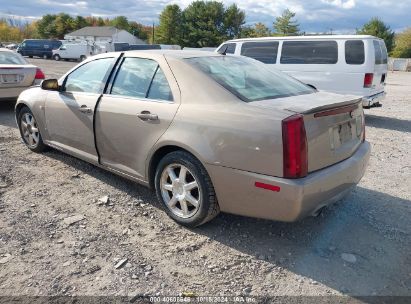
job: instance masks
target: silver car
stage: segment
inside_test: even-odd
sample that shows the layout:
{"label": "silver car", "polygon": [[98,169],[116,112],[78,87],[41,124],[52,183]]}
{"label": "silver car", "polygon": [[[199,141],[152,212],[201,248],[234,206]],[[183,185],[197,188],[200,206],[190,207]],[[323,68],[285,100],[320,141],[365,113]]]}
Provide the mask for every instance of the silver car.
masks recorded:
{"label": "silver car", "polygon": [[0,48],[0,100],[8,100],[13,99],[15,100],[22,91],[33,85],[38,85],[45,77],[44,73],[37,67],[29,63],[19,54],[11,50],[4,48]]}
{"label": "silver car", "polygon": [[370,145],[365,141],[364,118],[361,100],[355,97],[319,92],[284,74],[267,69],[265,65],[252,59],[205,52],[175,51],[132,51],[121,53],[109,53],[92,57],[75,67],[58,80],[45,80],[40,87],[29,89],[21,94],[16,105],[16,117],[23,140],[29,149],[39,153],[49,146],[79,158],[154,189],[168,215],[182,225],[197,226],[215,217],[220,211],[249,216],[284,221],[294,221],[306,216],[317,214],[321,208],[343,197],[363,176],[370,154]]}

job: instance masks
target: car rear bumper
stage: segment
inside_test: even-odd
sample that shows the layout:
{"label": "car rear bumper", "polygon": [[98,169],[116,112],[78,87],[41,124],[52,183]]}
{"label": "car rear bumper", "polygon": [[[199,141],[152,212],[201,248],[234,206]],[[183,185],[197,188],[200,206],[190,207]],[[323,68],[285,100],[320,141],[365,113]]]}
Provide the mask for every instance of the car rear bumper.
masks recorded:
{"label": "car rear bumper", "polygon": [[[214,185],[221,211],[236,214],[267,219],[291,222],[316,213],[319,209],[340,199],[354,186],[358,183],[364,174],[369,158],[371,148],[369,142],[364,142],[356,152],[350,158],[331,166],[309,174],[307,177],[299,179],[287,179],[275,177],[219,166],[211,165],[206,166]],[[278,187],[275,191],[256,187],[255,182]]]}
{"label": "car rear bumper", "polygon": [[371,107],[377,105],[385,98],[386,94],[386,92],[384,91],[373,95],[365,97],[362,98],[362,101],[363,107]]}

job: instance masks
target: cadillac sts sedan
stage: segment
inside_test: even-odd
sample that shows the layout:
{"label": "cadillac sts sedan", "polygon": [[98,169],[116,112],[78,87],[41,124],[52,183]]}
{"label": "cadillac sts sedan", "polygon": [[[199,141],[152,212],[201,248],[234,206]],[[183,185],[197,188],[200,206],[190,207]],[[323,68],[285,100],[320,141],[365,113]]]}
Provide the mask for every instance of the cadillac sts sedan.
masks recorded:
{"label": "cadillac sts sedan", "polygon": [[158,198],[168,215],[182,225],[197,226],[209,221],[220,212],[284,221],[295,221],[309,215],[316,215],[321,208],[342,198],[363,176],[369,159],[370,145],[365,141],[364,118],[361,100],[354,97],[316,91],[308,86],[280,72],[273,71],[254,59],[206,52],[160,51],[133,51],[121,53],[109,53],[92,57],[78,65],[58,80],[50,79],[43,81],[40,87],[31,88],[20,95],[16,107],[16,117],[23,141],[35,153],[51,147],[155,189]]}

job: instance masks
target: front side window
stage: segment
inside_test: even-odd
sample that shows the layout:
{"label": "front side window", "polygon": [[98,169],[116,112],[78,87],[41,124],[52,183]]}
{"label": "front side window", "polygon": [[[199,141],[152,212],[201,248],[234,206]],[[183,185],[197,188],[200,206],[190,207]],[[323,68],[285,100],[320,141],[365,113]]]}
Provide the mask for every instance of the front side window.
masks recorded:
{"label": "front side window", "polygon": [[205,57],[189,58],[185,60],[211,78],[219,84],[245,102],[251,102],[260,100],[271,99],[314,93],[313,89],[293,78],[279,71],[275,71],[264,64],[255,60],[245,57],[223,56],[213,56],[211,57]]}
{"label": "front side window", "polygon": [[268,41],[266,42],[246,42],[242,44],[241,51],[241,55],[252,58],[267,64],[275,64],[276,62],[277,54],[278,50],[279,42],[275,41]]}
{"label": "front side window", "polygon": [[163,72],[159,66],[154,60],[139,58],[133,58],[125,58],[114,81],[114,82],[111,92],[112,95],[119,95],[140,98],[147,98],[159,100],[172,100],[172,94],[166,78]]}
{"label": "front side window", "polygon": [[102,59],[98,59],[87,63],[81,66],[77,69],[67,76],[64,87],[66,92],[80,92],[95,93],[99,94],[102,93],[105,85],[105,80],[108,73],[114,63],[114,58],[104,58]]}
{"label": "front side window", "polygon": [[336,41],[285,41],[283,42],[281,58],[280,60],[281,64],[333,64],[337,63],[338,59],[338,47]]}
{"label": "front side window", "polygon": [[359,65],[364,63],[365,61],[364,42],[360,40],[347,40],[345,43],[345,60],[347,64]]}

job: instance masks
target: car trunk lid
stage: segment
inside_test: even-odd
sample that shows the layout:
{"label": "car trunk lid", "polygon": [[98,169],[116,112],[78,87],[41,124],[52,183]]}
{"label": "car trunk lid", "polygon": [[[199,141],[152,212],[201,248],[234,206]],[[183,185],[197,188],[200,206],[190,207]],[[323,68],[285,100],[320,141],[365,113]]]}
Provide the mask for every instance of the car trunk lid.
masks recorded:
{"label": "car trunk lid", "polygon": [[19,87],[27,87],[32,85],[35,77],[36,71],[36,67],[31,65],[12,65],[0,64],[0,88]]}
{"label": "car trunk lid", "polygon": [[357,150],[361,143],[363,138],[363,125],[364,117],[362,107],[361,99],[355,96],[343,95],[321,92],[316,93],[272,100],[267,100],[254,102],[255,105],[273,109],[289,111],[291,117],[294,113],[303,114],[308,148],[308,172],[312,172],[332,165],[350,157]]}

